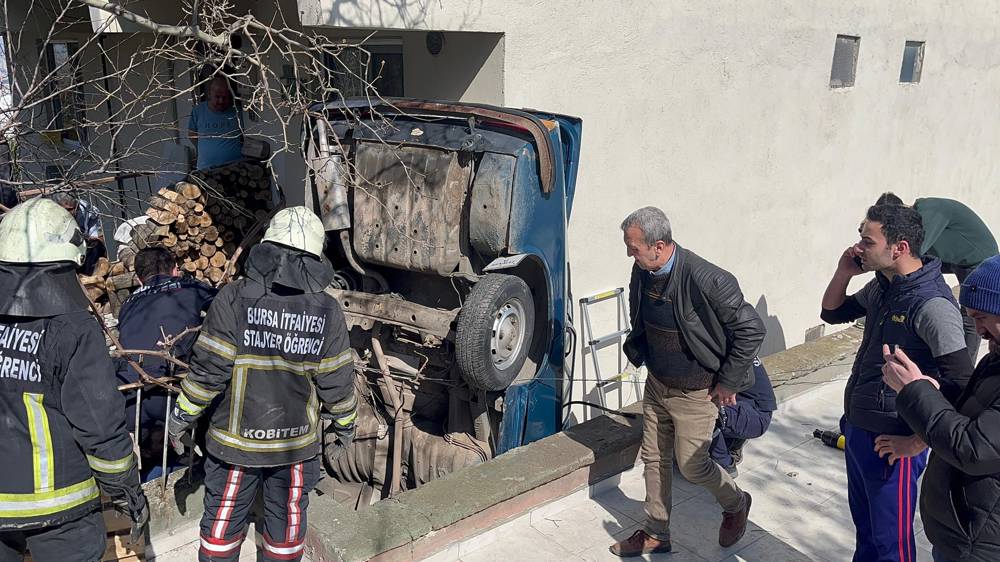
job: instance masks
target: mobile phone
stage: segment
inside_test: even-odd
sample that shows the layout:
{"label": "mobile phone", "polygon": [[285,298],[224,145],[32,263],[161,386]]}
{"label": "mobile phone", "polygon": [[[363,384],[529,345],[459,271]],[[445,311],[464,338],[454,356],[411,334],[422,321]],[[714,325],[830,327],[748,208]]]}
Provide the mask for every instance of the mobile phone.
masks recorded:
{"label": "mobile phone", "polygon": [[852,259],[859,269],[863,269],[861,258],[858,256],[854,256]]}

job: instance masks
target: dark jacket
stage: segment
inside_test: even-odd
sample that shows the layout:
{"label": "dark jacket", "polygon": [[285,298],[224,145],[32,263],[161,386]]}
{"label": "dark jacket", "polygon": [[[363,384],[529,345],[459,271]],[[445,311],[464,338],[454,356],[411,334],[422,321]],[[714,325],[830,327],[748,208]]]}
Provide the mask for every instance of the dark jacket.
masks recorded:
{"label": "dark jacket", "polygon": [[921,486],[920,507],[925,531],[932,544],[952,561],[1000,561],[1000,431],[1000,355],[992,353],[984,357],[974,372],[968,386],[955,407],[927,381],[918,381],[907,385],[899,394],[896,403],[899,414],[930,447],[932,451]]}
{"label": "dark jacket", "polygon": [[[176,336],[188,328],[199,326],[202,322],[201,313],[206,310],[218,291],[191,278],[179,278],[165,275],[154,277],[132,294],[123,304],[119,313],[119,323],[120,341],[125,349],[158,350],[157,343],[165,336]],[[152,356],[143,358],[142,366],[147,373],[155,377],[168,375],[164,361]],[[175,356],[186,361],[196,338],[193,332],[174,347]],[[127,372],[118,371],[121,382],[136,382],[139,375],[128,365]]]}
{"label": "dark jacket", "polygon": [[920,251],[937,257],[950,266],[973,268],[990,257],[1000,253],[995,237],[981,218],[967,206],[958,201],[945,198],[922,198],[915,201],[913,207],[921,216],[924,236]]}
{"label": "dark jacket", "polygon": [[112,363],[98,323],[84,307],[86,302],[72,265],[20,266],[0,263],[0,287],[32,287],[25,292],[5,291],[0,296],[0,457],[5,465],[0,483],[0,530],[40,528],[78,519],[100,508],[101,491],[119,499],[127,488],[138,494],[139,478],[131,441],[125,426],[122,398],[116,387]]}
{"label": "dark jacket", "polygon": [[206,449],[215,457],[233,465],[252,467],[282,466],[311,459],[320,453],[320,406],[338,423],[346,426],[356,415],[352,349],[349,344],[346,322],[337,300],[321,291],[332,278],[332,269],[307,255],[267,243],[254,247],[247,259],[247,276],[224,287],[214,300],[197,339],[190,364],[191,372],[183,381],[177,407],[196,418],[214,402]]}
{"label": "dark jacket", "polygon": [[913,432],[897,415],[895,403],[896,393],[883,382],[881,369],[884,363],[882,345],[898,346],[919,366],[922,372],[941,380],[942,388],[950,398],[955,399],[965,385],[971,366],[966,362],[964,377],[959,381],[943,378],[939,372],[938,364],[929,347],[917,334],[914,327],[914,321],[920,308],[930,299],[939,297],[949,299],[958,308],[952,293],[941,275],[939,259],[925,256],[923,267],[907,276],[897,276],[891,281],[882,274],[877,274],[867,287],[870,302],[863,309],[852,295],[836,311],[822,311],[821,318],[829,323],[843,322],[865,315],[865,330],[845,391],[845,413],[850,424],[871,432],[898,435],[909,435]]}
{"label": "dark jacket", "polygon": [[[151,278],[124,302],[119,313],[119,339],[124,349],[156,351],[162,349],[156,344],[166,337],[176,336],[188,328],[200,326],[203,314],[218,291],[191,278],[182,278],[163,275]],[[143,393],[141,423],[144,428],[153,423],[163,423],[166,412],[166,392],[153,389]],[[169,375],[167,363],[158,357],[146,355],[132,357],[140,362],[144,371],[155,378]],[[116,361],[117,376],[121,384],[133,383],[139,380],[139,375],[125,359],[119,357]],[[190,333],[172,348],[174,356],[183,361],[188,361],[197,333]],[[135,393],[129,393],[127,397],[126,420],[134,421]]]}
{"label": "dark jacket", "polygon": [[[671,302],[680,332],[692,353],[703,368],[716,374],[716,382],[735,392],[750,388],[754,384],[753,360],[764,338],[766,331],[764,324],[752,306],[745,301],[737,281],[733,275],[675,243],[676,256],[665,293]],[[646,349],[645,332],[640,303],[644,273],[638,266],[633,266],[629,290],[630,317],[632,329],[625,341],[625,353],[632,364],[640,366],[645,363]]]}

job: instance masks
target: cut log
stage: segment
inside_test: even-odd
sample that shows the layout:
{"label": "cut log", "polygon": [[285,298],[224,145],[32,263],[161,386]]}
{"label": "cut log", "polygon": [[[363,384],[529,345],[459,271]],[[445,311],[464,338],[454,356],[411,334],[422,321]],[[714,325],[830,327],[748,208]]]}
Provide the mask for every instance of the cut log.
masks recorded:
{"label": "cut log", "polygon": [[202,196],[202,192],[200,188],[192,183],[183,182],[178,184],[178,190],[185,198],[194,200],[198,199]]}
{"label": "cut log", "polygon": [[215,284],[220,282],[224,276],[224,271],[220,268],[212,267],[207,270],[206,275],[211,282]]}
{"label": "cut log", "polygon": [[95,285],[103,287],[106,279],[102,276],[80,276],[80,281],[83,285],[87,286],[91,285]]}
{"label": "cut log", "polygon": [[219,233],[218,229],[214,226],[208,225],[203,230],[203,235],[204,239],[208,242],[212,242],[216,241],[219,237]]}
{"label": "cut log", "polygon": [[181,194],[174,191],[169,188],[162,188],[156,193],[161,197],[169,201],[176,203]]}
{"label": "cut log", "polygon": [[110,271],[110,262],[106,257],[102,257],[97,260],[93,274],[94,277],[106,277]]}
{"label": "cut log", "polygon": [[[110,272],[110,275],[118,275],[122,274],[126,272],[126,266],[124,262],[120,261],[115,261],[112,265]],[[121,252],[118,253],[121,254]]]}
{"label": "cut log", "polygon": [[107,279],[106,284],[109,290],[130,289],[138,284],[134,272],[128,272],[123,274],[110,277]]}
{"label": "cut log", "polygon": [[172,248],[177,244],[178,240],[178,236],[172,233],[168,234],[168,235],[161,239],[160,244],[167,248]]}
{"label": "cut log", "polygon": [[211,257],[210,263],[212,267],[221,267],[229,260],[224,252],[218,252]]}
{"label": "cut log", "polygon": [[161,225],[166,225],[173,224],[177,219],[177,215],[164,210],[151,208],[146,211],[147,216],[149,216],[151,220]]}
{"label": "cut log", "polygon": [[195,262],[189,260],[185,260],[181,267],[185,271],[194,273],[198,268]]}
{"label": "cut log", "polygon": [[201,245],[200,253],[203,256],[210,258],[217,253],[217,248],[214,244],[210,243],[205,243]]}
{"label": "cut log", "polygon": [[86,289],[87,296],[93,301],[97,301],[101,299],[104,295],[105,291],[98,287],[91,286]]}

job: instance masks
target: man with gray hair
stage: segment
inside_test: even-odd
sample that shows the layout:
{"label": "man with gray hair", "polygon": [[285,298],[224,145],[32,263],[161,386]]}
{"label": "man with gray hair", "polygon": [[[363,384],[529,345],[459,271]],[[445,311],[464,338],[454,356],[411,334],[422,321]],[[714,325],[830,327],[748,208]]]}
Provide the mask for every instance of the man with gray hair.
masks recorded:
{"label": "man with gray hair", "polygon": [[711,491],[724,510],[718,541],[723,548],[735,544],[745,533],[751,498],[708,455],[720,406],[735,405],[736,394],[753,386],[753,361],[765,334],[764,324],[753,308],[745,301],[735,277],[673,241],[669,219],[656,207],[644,207],[630,214],[621,224],[628,256],[634,259],[629,298],[632,330],[624,343],[629,362],[648,369],[643,401],[644,430],[641,450],[647,494],[645,526],[628,538],[609,547],[613,554],[624,557],[671,551],[669,523],[671,506],[673,457],[684,478]]}

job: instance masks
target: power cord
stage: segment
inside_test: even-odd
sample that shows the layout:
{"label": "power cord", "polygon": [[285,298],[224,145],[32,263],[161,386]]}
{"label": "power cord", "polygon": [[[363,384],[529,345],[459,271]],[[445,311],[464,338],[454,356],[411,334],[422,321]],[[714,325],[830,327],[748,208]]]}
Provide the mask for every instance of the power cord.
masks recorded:
{"label": "power cord", "polygon": [[630,412],[608,408],[594,403],[583,401],[571,401],[563,404],[563,408],[573,405],[583,405],[588,406],[613,414],[622,416],[628,418],[638,418],[642,415],[638,413]]}

